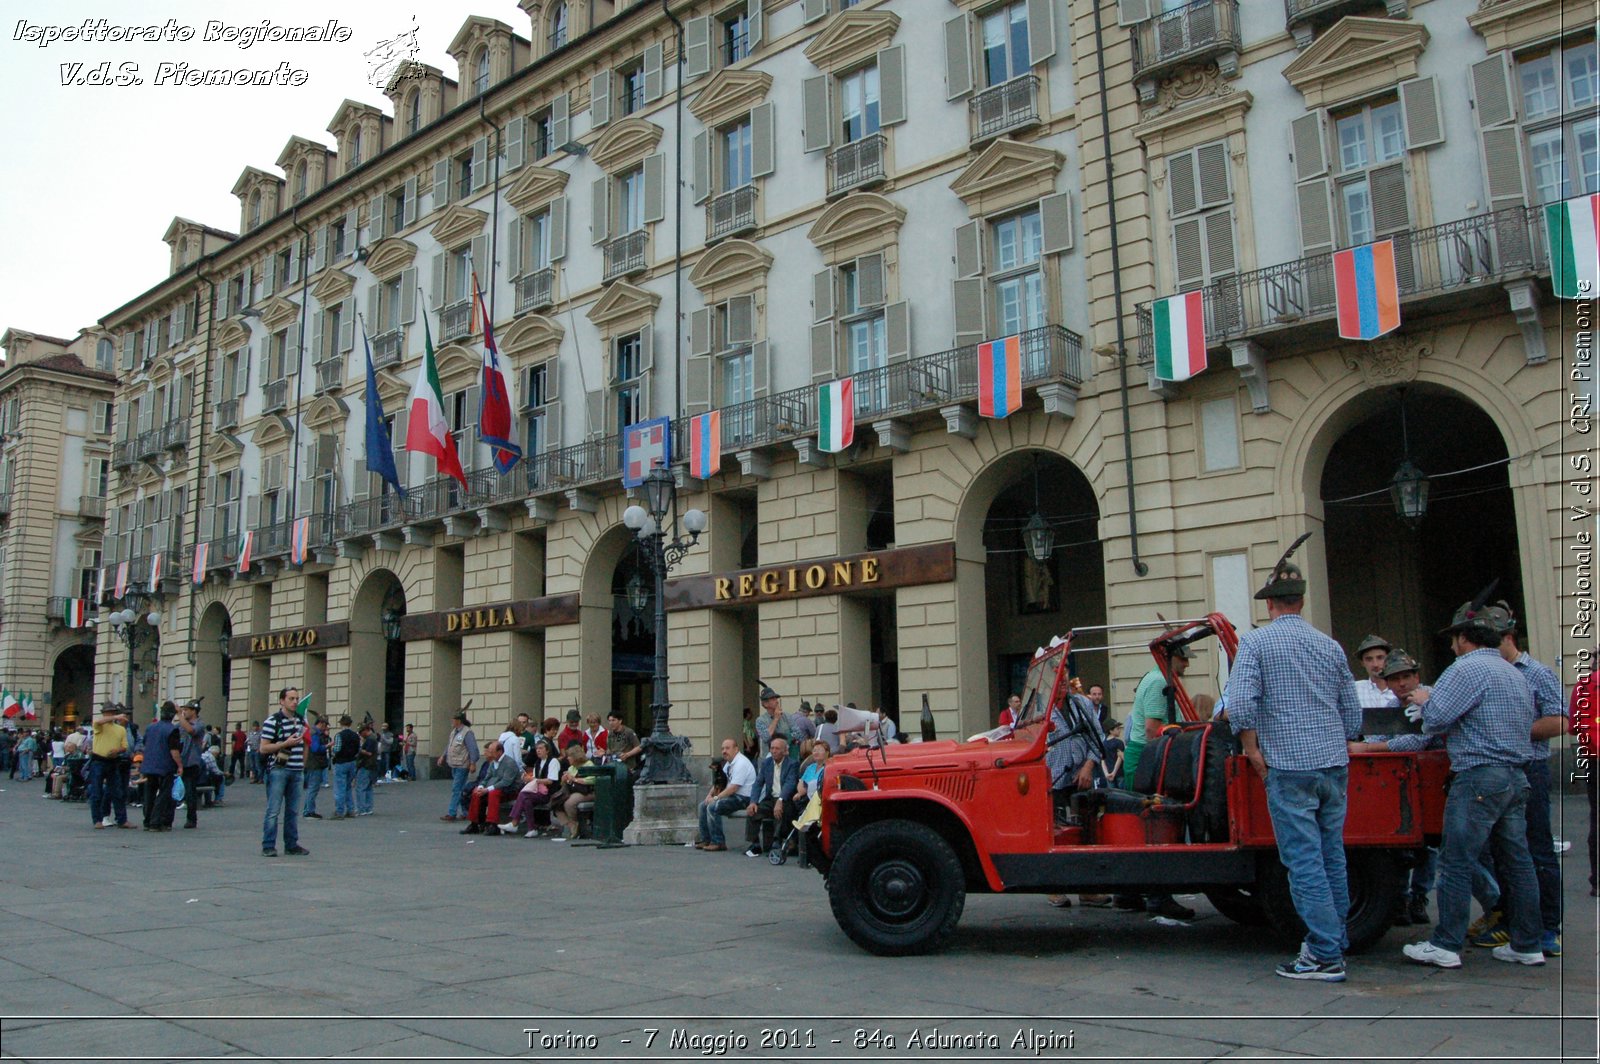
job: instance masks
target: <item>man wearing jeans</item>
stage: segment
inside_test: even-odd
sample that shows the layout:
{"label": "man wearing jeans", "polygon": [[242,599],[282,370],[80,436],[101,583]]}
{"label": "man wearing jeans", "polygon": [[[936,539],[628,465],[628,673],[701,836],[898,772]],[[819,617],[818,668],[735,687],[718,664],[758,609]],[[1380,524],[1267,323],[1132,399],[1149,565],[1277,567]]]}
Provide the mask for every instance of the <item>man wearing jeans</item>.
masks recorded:
{"label": "man wearing jeans", "polygon": [[1530,735],[1535,719],[1534,693],[1517,668],[1499,655],[1501,611],[1470,602],[1459,609],[1447,631],[1456,659],[1429,692],[1418,689],[1411,702],[1422,705],[1424,733],[1444,735],[1454,775],[1447,796],[1439,860],[1438,923],[1429,940],[1404,946],[1404,955],[1415,962],[1459,969],[1466,936],[1473,869],[1487,842],[1502,873],[1502,899],[1509,917],[1509,942],[1492,950],[1496,960],[1529,965],[1545,964],[1541,944],[1538,882],[1528,850],[1525,811],[1530,787],[1523,767],[1534,758]]}
{"label": "man wearing jeans", "polygon": [[280,692],[278,708],[263,725],[260,734],[260,754],[267,779],[267,799],[263,824],[262,853],[264,857],[277,857],[277,835],[281,816],[285,851],[288,855],[305,856],[310,852],[299,845],[298,824],[304,762],[304,725],[292,712],[299,699],[298,689],[286,686]]}
{"label": "man wearing jeans", "polygon": [[319,718],[308,732],[308,746],[305,752],[304,805],[300,816],[310,819],[322,819],[321,814],[316,811],[316,804],[328,767],[328,744],[327,723],[325,718]]}
{"label": "man wearing jeans", "polygon": [[333,737],[330,747],[333,774],[334,804],[333,819],[338,820],[353,816],[356,811],[354,788],[360,742],[360,737],[352,726],[352,718],[347,714],[340,717],[341,730]]}
{"label": "man wearing jeans", "polygon": [[727,785],[718,791],[714,784],[699,808],[699,837],[694,845],[698,849],[715,852],[727,850],[721,820],[722,816],[744,809],[748,805],[756,783],[756,771],[749,759],[739,751],[737,743],[732,739],[724,739],[720,745],[726,768]]}
{"label": "man wearing jeans", "polygon": [[465,711],[461,710],[453,715],[454,726],[446,741],[446,750],[438,759],[439,766],[450,768],[452,776],[452,787],[450,803],[446,814],[439,819],[446,821],[460,820],[466,811],[463,795],[468,791],[468,781],[479,760],[479,751]]}
{"label": "man wearing jeans", "polygon": [[1281,860],[1288,872],[1291,897],[1308,931],[1298,956],[1276,968],[1277,975],[1298,980],[1343,981],[1349,894],[1343,843],[1348,769],[1347,744],[1360,730],[1363,715],[1342,647],[1301,618],[1306,584],[1300,569],[1287,560],[1293,547],[1277,563],[1267,584],[1253,597],[1266,600],[1269,624],[1244,634],[1225,690],[1229,720],[1250,763],[1265,782],[1269,810]]}

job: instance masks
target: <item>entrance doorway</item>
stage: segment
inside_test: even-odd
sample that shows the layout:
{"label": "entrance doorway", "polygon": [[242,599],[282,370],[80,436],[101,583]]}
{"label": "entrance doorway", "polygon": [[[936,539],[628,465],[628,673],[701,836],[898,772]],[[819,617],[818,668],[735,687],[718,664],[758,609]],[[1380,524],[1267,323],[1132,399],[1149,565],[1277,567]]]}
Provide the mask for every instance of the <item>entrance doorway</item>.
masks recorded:
{"label": "entrance doorway", "polygon": [[229,642],[232,637],[232,625],[227,609],[219,602],[213,602],[202,614],[196,631],[195,648],[195,694],[203,698],[206,711],[213,718],[228,723],[231,659],[229,653]]}
{"label": "entrance doorway", "polygon": [[88,721],[92,716],[93,683],[95,654],[93,644],[77,644],[64,649],[56,658],[52,670],[50,723],[56,727],[72,727]]}
{"label": "entrance doorway", "polygon": [[[406,596],[400,580],[390,570],[378,569],[368,574],[357,592],[351,609],[350,640],[351,676],[349,686],[348,712],[357,725],[369,716],[377,723],[386,722],[399,735],[405,723],[405,681],[406,665],[405,644],[400,638],[400,622],[406,612]],[[383,680],[361,673],[363,665],[383,661]],[[439,711],[446,715],[457,707],[450,706]],[[327,710],[337,718],[334,706],[328,706]],[[436,735],[448,731],[448,722]]]}
{"label": "entrance doorway", "polygon": [[654,583],[653,574],[638,547],[630,545],[622,554],[613,572],[612,587],[611,665],[612,679],[609,711],[614,712],[631,728],[643,737],[654,727],[651,712],[655,646]]}
{"label": "entrance doorway", "polygon": [[[1431,682],[1453,660],[1445,640],[1436,634],[1457,607],[1498,577],[1494,599],[1506,599],[1521,617],[1525,614],[1514,500],[1509,482],[1506,443],[1492,419],[1475,404],[1442,387],[1416,384],[1379,390],[1360,397],[1365,411],[1334,444],[1320,478],[1325,517],[1328,596],[1334,638],[1350,650],[1368,633],[1376,633],[1413,654],[1422,666],[1424,682]],[[1409,460],[1428,476],[1427,506],[1420,521],[1408,523],[1399,516],[1389,490],[1390,481],[1409,452]]]}

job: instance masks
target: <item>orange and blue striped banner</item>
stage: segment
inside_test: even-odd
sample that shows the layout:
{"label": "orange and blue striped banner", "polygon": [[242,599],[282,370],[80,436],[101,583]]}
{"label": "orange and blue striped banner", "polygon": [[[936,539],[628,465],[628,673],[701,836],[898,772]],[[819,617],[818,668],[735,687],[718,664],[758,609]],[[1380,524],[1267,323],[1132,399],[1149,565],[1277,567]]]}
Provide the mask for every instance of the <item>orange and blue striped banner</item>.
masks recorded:
{"label": "orange and blue striped banner", "polygon": [[1386,240],[1333,253],[1333,261],[1339,337],[1346,339],[1371,340],[1397,329],[1401,323],[1398,286],[1392,241]]}
{"label": "orange and blue striped banner", "polygon": [[308,555],[309,525],[310,517],[300,517],[292,524],[290,549],[292,565],[302,565],[306,562]]}
{"label": "orange and blue striped banner", "polygon": [[208,570],[209,554],[209,542],[201,542],[195,546],[193,560],[192,581],[195,586],[200,586],[204,584]]}
{"label": "orange and blue striped banner", "polygon": [[981,416],[991,418],[1005,418],[1022,406],[1021,362],[1021,337],[1016,334],[978,345],[978,411]]}
{"label": "orange and blue striped banner", "polygon": [[720,433],[720,410],[714,410],[692,417],[689,422],[689,456],[690,474],[694,479],[705,480],[719,472],[722,448]]}

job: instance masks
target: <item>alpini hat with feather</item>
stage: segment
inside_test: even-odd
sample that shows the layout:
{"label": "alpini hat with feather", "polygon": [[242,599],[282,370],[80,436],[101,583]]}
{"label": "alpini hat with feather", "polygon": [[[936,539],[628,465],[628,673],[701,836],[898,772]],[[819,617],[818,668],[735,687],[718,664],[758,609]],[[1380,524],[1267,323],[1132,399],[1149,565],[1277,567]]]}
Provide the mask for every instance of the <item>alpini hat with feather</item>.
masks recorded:
{"label": "alpini hat with feather", "polygon": [[1497,643],[1508,620],[1504,610],[1486,604],[1498,585],[1500,579],[1496,578],[1473,598],[1455,611],[1450,625],[1441,630],[1440,634],[1450,634],[1466,631],[1472,631],[1476,641],[1488,647]]}
{"label": "alpini hat with feather", "polygon": [[1281,598],[1297,598],[1304,595],[1306,588],[1306,581],[1300,568],[1289,560],[1294,553],[1313,534],[1309,531],[1299,536],[1282,555],[1273,568],[1267,582],[1253,597],[1258,600]]}
{"label": "alpini hat with feather", "polygon": [[1374,634],[1369,634],[1361,641],[1356,650],[1356,655],[1358,659],[1368,651],[1374,649],[1382,649],[1387,652],[1393,649],[1392,644],[1381,636]]}
{"label": "alpini hat with feather", "polygon": [[1408,672],[1420,672],[1419,663],[1403,649],[1394,649],[1389,652],[1380,674],[1386,680]]}

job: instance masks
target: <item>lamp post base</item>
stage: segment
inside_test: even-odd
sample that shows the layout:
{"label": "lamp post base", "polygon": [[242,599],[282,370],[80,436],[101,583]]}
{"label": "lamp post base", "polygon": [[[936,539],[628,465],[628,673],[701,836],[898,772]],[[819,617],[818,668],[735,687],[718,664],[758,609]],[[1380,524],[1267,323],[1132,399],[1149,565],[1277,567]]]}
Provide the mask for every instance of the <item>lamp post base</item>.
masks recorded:
{"label": "lamp post base", "polygon": [[645,765],[635,786],[689,783],[693,778],[684,761],[684,756],[689,750],[692,742],[686,737],[674,735],[669,732],[659,732],[645,737],[640,743],[643,748]]}
{"label": "lamp post base", "polygon": [[686,782],[634,788],[635,807],[633,819],[623,833],[623,841],[629,845],[683,845],[694,841],[698,831],[698,802],[704,791],[697,783]]}

